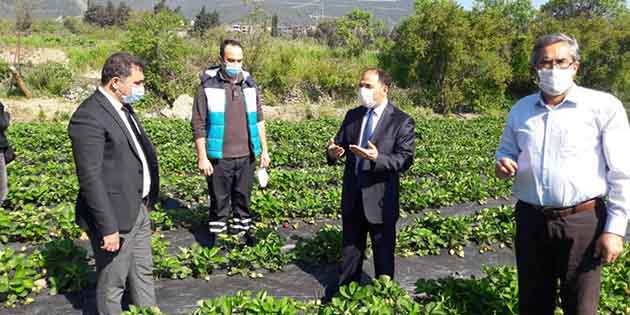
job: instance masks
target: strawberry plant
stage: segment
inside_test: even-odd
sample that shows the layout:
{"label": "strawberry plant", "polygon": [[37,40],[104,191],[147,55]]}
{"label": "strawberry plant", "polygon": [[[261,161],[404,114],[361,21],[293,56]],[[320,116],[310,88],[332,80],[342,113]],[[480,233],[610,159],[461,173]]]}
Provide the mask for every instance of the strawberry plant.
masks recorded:
{"label": "strawberry plant", "polygon": [[258,277],[263,276],[255,271],[261,269],[265,269],[269,271],[279,271],[293,259],[292,255],[281,248],[286,244],[281,236],[270,229],[258,229],[255,233],[255,244],[252,246],[245,246],[239,242],[232,241],[226,243],[226,247],[228,263],[228,274],[232,275],[236,274],[247,275],[251,277]]}
{"label": "strawberry plant", "polygon": [[30,294],[38,289],[34,282],[41,277],[37,261],[23,254],[16,254],[14,250],[9,248],[0,250],[0,301],[7,307],[14,307],[20,303],[31,303],[33,299],[28,297]]}
{"label": "strawberry plant", "polygon": [[341,249],[342,239],[341,230],[338,226],[326,225],[320,229],[313,238],[309,239],[299,238],[294,249],[297,261],[298,260],[312,264],[326,264],[337,263],[341,258]]}
{"label": "strawberry plant", "polygon": [[78,292],[87,287],[88,281],[88,274],[93,271],[91,266],[88,264],[87,251],[76,245],[70,240],[62,239],[49,242],[42,249],[41,254],[44,268],[46,269],[46,275],[51,295],[52,294],[72,292]]}
{"label": "strawberry plant", "polygon": [[192,275],[196,277],[208,279],[207,276],[217,269],[221,269],[228,263],[228,259],[226,257],[219,255],[220,248],[216,247],[210,248],[202,247],[195,243],[189,248],[181,248],[181,252],[178,256],[178,260],[186,265],[192,271]]}
{"label": "strawberry plant", "polygon": [[198,301],[197,310],[192,314],[197,315],[231,315],[236,314],[259,315],[298,315],[317,314],[315,305],[309,305],[289,298],[277,299],[269,295],[264,290],[254,295],[249,291],[241,292],[236,292],[236,295]]}
{"label": "strawberry plant", "polygon": [[129,305],[129,310],[122,313],[122,315],[166,315],[157,307],[140,307],[133,305]]}
{"label": "strawberry plant", "polygon": [[153,273],[156,278],[184,279],[192,275],[192,270],[180,261],[178,257],[174,257],[168,253],[169,242],[161,238],[158,234],[154,234],[151,240],[151,244],[154,267]]}

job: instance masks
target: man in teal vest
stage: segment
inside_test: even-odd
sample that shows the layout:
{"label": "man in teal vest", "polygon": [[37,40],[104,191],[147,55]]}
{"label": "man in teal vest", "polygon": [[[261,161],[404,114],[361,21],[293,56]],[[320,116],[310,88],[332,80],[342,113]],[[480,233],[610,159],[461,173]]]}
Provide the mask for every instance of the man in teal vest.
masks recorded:
{"label": "man in teal vest", "polygon": [[[250,227],[252,223],[250,212],[250,199],[256,163],[256,158],[260,157],[260,168],[267,168],[270,164],[260,97],[254,81],[249,73],[242,70],[243,56],[243,48],[238,40],[228,39],[222,42],[220,49],[221,64],[209,68],[200,75],[201,83],[194,101],[191,121],[198,159],[198,169],[207,179],[210,203],[209,224],[210,246],[214,246],[217,234],[228,231],[233,234],[244,232],[248,245],[252,242]],[[229,223],[230,213],[234,214]]]}

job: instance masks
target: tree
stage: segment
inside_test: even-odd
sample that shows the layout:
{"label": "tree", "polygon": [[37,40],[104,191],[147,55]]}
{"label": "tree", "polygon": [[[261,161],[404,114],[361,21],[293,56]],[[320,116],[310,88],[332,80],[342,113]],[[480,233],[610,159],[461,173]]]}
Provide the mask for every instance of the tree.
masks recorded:
{"label": "tree", "polygon": [[122,2],[120,2],[115,15],[116,16],[115,21],[114,21],[116,25],[121,26],[126,25],[129,19],[131,13],[131,9],[126,3]]}
{"label": "tree", "polygon": [[219,26],[220,23],[219,18],[219,13],[215,10],[211,13],[206,13],[206,8],[207,7],[203,6],[200,12],[195,17],[193,29],[193,33],[199,35],[203,35],[211,28]]}
{"label": "tree", "polygon": [[169,8],[166,3],[166,0],[159,0],[154,6],[153,10],[155,15],[156,14],[157,14],[164,11],[172,13],[179,15],[181,14],[181,7],[179,6],[173,10],[174,9]]}
{"label": "tree", "polygon": [[88,2],[88,7],[84,15],[84,22],[91,24],[99,25],[101,27],[111,26],[115,25],[122,26],[126,24],[130,15],[131,8],[123,2],[120,2],[117,8],[116,7],[111,0],[109,0],[105,6],[94,4],[93,0]]}
{"label": "tree", "polygon": [[430,107],[440,113],[446,113],[463,110],[483,111],[493,106],[504,104],[506,84],[511,78],[511,69],[509,63],[509,52],[510,40],[501,33],[510,32],[508,21],[495,12],[469,13],[453,1],[443,0],[417,0],[413,15],[403,21],[397,29],[396,36],[379,57],[380,64],[390,72],[398,85],[415,91],[417,103]]}
{"label": "tree", "polygon": [[26,32],[30,31],[31,28],[33,23],[33,20],[29,10],[25,10],[21,15],[17,16],[16,17],[16,29],[21,32]]}
{"label": "tree", "polygon": [[276,37],[279,36],[278,25],[278,15],[276,14],[275,13],[272,17],[272,24],[271,35],[272,37]]}
{"label": "tree", "polygon": [[553,17],[561,19],[564,19],[581,16],[588,18],[592,18],[598,16],[610,18],[623,13],[626,9],[624,0],[552,0],[541,7],[541,12]]}
{"label": "tree", "polygon": [[536,10],[533,6],[530,0],[475,0],[475,6],[473,10],[478,11],[486,11],[491,10],[511,20],[513,25],[517,27],[520,30],[526,29],[532,21],[536,15]]}
{"label": "tree", "polygon": [[100,24],[100,15],[101,17],[103,11],[103,7],[100,5],[95,4],[93,0],[89,0],[88,3],[87,9],[84,14],[83,19],[84,17],[84,22],[91,24]]}
{"label": "tree", "polygon": [[372,13],[358,9],[356,9],[336,21],[336,35],[347,49],[349,54],[353,56],[360,55],[364,50],[369,48],[376,43],[379,37],[382,38],[385,32],[383,21],[375,22],[373,19]]}
{"label": "tree", "polygon": [[117,16],[117,11],[115,6],[111,0],[108,0],[108,1],[104,10],[100,25],[103,27],[104,26],[111,26],[116,24]]}
{"label": "tree", "polygon": [[336,37],[337,31],[337,22],[333,19],[322,19],[318,24],[314,31],[309,31],[308,36],[315,38],[319,42],[333,48],[341,45],[341,41]]}
{"label": "tree", "polygon": [[484,37],[495,38],[504,43],[502,48],[506,53],[501,56],[509,61],[511,69],[511,78],[508,82],[508,92],[515,98],[519,98],[528,94],[536,88],[533,83],[530,63],[531,49],[533,45],[534,39],[531,29],[532,24],[537,16],[537,12],[530,0],[477,0],[471,14],[471,18],[483,20],[496,20],[496,23],[490,22],[490,25],[497,27],[498,32],[484,34],[478,31],[475,33]]}
{"label": "tree", "polygon": [[33,19],[31,13],[33,9],[33,3],[30,1],[20,1],[16,0],[14,4],[14,12],[16,19],[15,27],[17,31],[22,32],[26,32],[30,31],[33,23]]}
{"label": "tree", "polygon": [[172,103],[178,96],[184,93],[190,93],[197,81],[195,79],[196,75],[190,72],[186,67],[191,51],[190,45],[176,34],[173,30],[181,26],[184,21],[182,16],[171,11],[165,10],[156,14],[145,12],[127,26],[129,35],[125,37],[121,44],[121,48],[139,57],[147,62],[144,73],[147,87],[160,98],[168,103]]}

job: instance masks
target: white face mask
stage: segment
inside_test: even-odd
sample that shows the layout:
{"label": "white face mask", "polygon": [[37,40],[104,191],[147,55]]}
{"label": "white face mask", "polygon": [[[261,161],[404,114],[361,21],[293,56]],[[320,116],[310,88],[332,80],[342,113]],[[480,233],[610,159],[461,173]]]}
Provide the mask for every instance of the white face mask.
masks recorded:
{"label": "white face mask", "polygon": [[374,92],[373,89],[370,89],[363,87],[359,89],[359,97],[362,105],[367,108],[372,108],[376,105],[375,104],[373,96]]}
{"label": "white face mask", "polygon": [[573,76],[576,74],[573,68],[570,67],[566,69],[559,69],[555,68],[551,69],[541,69],[537,71],[538,75],[538,85],[541,90],[546,94],[553,96],[557,96],[562,94],[566,92],[573,84]]}

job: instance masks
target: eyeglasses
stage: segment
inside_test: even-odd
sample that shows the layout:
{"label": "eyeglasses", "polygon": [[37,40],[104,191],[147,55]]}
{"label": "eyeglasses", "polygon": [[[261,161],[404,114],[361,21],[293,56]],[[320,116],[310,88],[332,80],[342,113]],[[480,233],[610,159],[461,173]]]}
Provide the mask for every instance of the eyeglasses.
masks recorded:
{"label": "eyeglasses", "polygon": [[568,68],[575,63],[575,62],[568,59],[557,59],[543,60],[539,62],[538,67],[543,69],[547,69],[550,70],[554,68],[563,69],[563,70]]}

